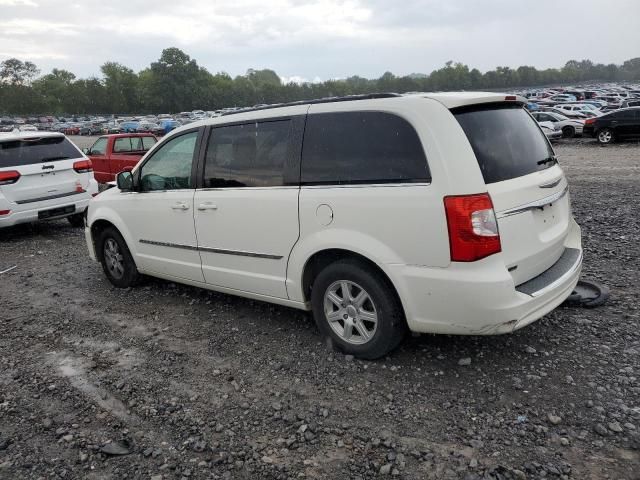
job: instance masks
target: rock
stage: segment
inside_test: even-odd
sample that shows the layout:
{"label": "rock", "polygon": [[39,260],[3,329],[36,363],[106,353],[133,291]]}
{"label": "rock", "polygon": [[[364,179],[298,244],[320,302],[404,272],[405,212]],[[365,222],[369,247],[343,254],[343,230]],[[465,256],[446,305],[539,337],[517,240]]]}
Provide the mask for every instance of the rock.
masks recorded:
{"label": "rock", "polygon": [[262,462],[269,464],[273,464],[274,462],[273,458],[272,458],[268,456],[263,456],[261,460],[262,460]]}
{"label": "rock", "polygon": [[101,452],[107,455],[117,456],[130,454],[132,451],[132,443],[128,440],[124,439],[119,441],[108,443],[102,446],[100,449]]}
{"label": "rock", "polygon": [[560,440],[561,445],[566,446],[568,446],[570,444],[569,440],[565,437],[561,437]]}
{"label": "rock", "polygon": [[478,464],[478,460],[476,458],[472,458],[469,463],[469,467],[474,469],[477,468]]}
{"label": "rock", "polygon": [[460,366],[467,366],[471,364],[471,359],[470,357],[467,357],[459,359],[458,364]]}
{"label": "rock", "polygon": [[529,354],[533,354],[537,353],[537,350],[534,348],[530,346],[527,346],[524,351]]}
{"label": "rock", "polygon": [[344,358],[346,362],[352,362],[354,360],[354,356],[352,355],[345,355]]}
{"label": "rock", "polygon": [[619,423],[617,422],[610,422],[612,423],[608,423],[608,428],[612,431],[616,433],[619,433],[623,431],[623,429]]}
{"label": "rock", "polygon": [[596,424],[594,428],[595,432],[602,436],[607,436],[608,434],[608,430],[602,424],[598,423],[599,424]]}
{"label": "rock", "polygon": [[275,402],[272,404],[272,408],[276,411],[278,411],[282,410],[282,404],[279,402]]}
{"label": "rock", "polygon": [[73,435],[69,434],[68,434],[61,437],[63,441],[67,442],[71,442],[73,439],[74,438]]}
{"label": "rock", "polygon": [[42,423],[43,428],[47,429],[51,428],[51,427],[53,423],[51,419],[47,417],[47,418],[44,419]]}
{"label": "rock", "polygon": [[392,465],[393,464],[389,463],[382,466],[379,471],[380,475],[389,475],[391,471],[392,467]]}
{"label": "rock", "polygon": [[554,415],[550,413],[547,417],[549,422],[554,425],[557,425],[561,423],[562,419],[561,417]]}

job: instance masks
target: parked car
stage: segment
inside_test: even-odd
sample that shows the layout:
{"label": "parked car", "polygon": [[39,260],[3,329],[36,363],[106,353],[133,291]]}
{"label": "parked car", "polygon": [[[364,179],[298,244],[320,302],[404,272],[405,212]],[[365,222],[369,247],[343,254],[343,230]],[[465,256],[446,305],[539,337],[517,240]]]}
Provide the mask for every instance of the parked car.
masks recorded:
{"label": "parked car", "polygon": [[103,124],[102,129],[102,134],[108,135],[111,134],[117,134],[121,133],[121,128],[118,124],[112,122]]}
{"label": "parked car", "polygon": [[170,119],[160,120],[159,125],[163,131],[163,135],[168,133],[173,130],[181,126],[181,123],[176,120]]}
{"label": "parked car", "polygon": [[596,138],[600,144],[608,144],[618,140],[634,138],[640,138],[640,107],[632,107],[617,110],[599,117],[588,119],[585,122],[583,134]]}
{"label": "parked car", "polygon": [[149,133],[160,136],[165,134],[164,128],[155,123],[147,122],[142,121],[136,129],[136,133]]}
{"label": "parked car", "polygon": [[554,130],[560,130],[564,138],[572,138],[578,135],[582,135],[583,128],[584,124],[583,120],[572,119],[560,114],[552,112],[531,112],[532,116],[539,122],[547,122],[554,125]]}
{"label": "parked car", "polygon": [[553,122],[538,122],[541,129],[549,141],[554,141],[562,137],[563,135],[562,131],[558,127],[557,129]]}
{"label": "parked car", "polygon": [[367,360],[385,355],[400,343],[406,331],[457,334],[500,334],[522,328],[554,309],[570,295],[578,281],[582,260],[580,229],[572,218],[566,179],[546,138],[524,107],[526,98],[495,93],[452,92],[405,96],[368,95],[256,110],[210,119],[174,130],[152,149],[131,172],[118,173],[117,187],[106,190],[90,204],[85,232],[91,258],[100,261],[107,277],[116,287],[131,287],[143,273],[209,289],[312,311],[319,328],[339,349]]}
{"label": "parked car", "polygon": [[543,109],[543,111],[551,112],[563,115],[571,119],[584,120],[588,118],[582,111],[564,110],[560,109],[556,107],[547,108]]}
{"label": "parked car", "polygon": [[126,121],[121,123],[120,122],[120,126],[122,133],[135,133],[137,130],[139,123],[140,122],[134,121]]}
{"label": "parked car", "polygon": [[589,118],[597,116],[602,115],[601,111],[592,105],[588,104],[559,104],[554,107],[560,111],[579,112]]}
{"label": "parked car", "polygon": [[575,96],[566,94],[557,94],[546,98],[545,100],[549,102],[562,103],[571,103],[576,101],[577,100]]}
{"label": "parked car", "polygon": [[0,228],[22,223],[67,217],[72,225],[81,227],[84,223],[84,212],[90,200],[98,191],[98,186],[93,176],[91,162],[81,151],[62,134],[49,132],[14,132],[0,135]]}
{"label": "parked car", "polygon": [[629,100],[624,100],[621,104],[620,108],[636,107],[640,107],[640,99],[627,99]]}
{"label": "parked car", "polygon": [[99,183],[107,183],[114,180],[116,174],[128,168],[133,168],[144,154],[158,141],[155,136],[147,134],[114,134],[112,135],[102,136],[96,140],[94,144],[89,148],[85,152],[92,161],[94,172],[94,176]]}
{"label": "parked car", "polygon": [[26,132],[32,132],[38,131],[37,127],[31,124],[24,124],[19,126],[19,131]]}

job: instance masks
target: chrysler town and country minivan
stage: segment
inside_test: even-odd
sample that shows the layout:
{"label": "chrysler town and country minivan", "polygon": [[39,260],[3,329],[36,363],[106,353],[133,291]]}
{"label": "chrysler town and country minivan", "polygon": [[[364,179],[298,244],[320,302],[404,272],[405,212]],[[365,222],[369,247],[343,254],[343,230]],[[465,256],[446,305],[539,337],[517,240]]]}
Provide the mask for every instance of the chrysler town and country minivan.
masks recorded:
{"label": "chrysler town and country minivan", "polygon": [[91,257],[101,263],[108,279],[119,288],[134,285],[143,274],[213,290],[312,311],[319,328],[341,350],[367,360],[383,356],[398,345],[406,331],[478,335],[506,333],[524,327],[558,306],[571,294],[582,268],[581,230],[572,218],[567,181],[544,134],[524,107],[526,98],[498,94],[466,92],[406,95],[383,94],[331,99],[244,111],[190,124],[172,132],[143,157],[133,171],[119,173],[116,187],[99,194],[90,204],[85,232]]}

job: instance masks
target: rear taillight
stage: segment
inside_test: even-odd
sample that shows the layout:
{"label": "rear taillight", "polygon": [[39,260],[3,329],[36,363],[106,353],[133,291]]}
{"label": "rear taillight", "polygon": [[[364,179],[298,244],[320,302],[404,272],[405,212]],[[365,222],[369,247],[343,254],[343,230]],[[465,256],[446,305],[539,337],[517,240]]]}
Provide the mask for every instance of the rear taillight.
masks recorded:
{"label": "rear taillight", "polygon": [[486,257],[501,251],[501,246],[496,217],[490,196],[486,193],[480,194],[457,196],[448,196],[444,198],[444,202],[447,220],[450,246],[451,261],[464,262],[472,262]]}
{"label": "rear taillight", "polygon": [[12,184],[17,182],[21,175],[18,171],[0,171],[0,186]]}
{"label": "rear taillight", "polygon": [[75,162],[74,161],[73,168],[77,173],[85,173],[93,171],[91,160],[83,160]]}
{"label": "rear taillight", "polygon": [[10,214],[11,210],[0,210],[0,216],[6,216],[6,215]]}
{"label": "rear taillight", "polygon": [[587,125],[594,124],[596,121],[596,117],[592,117],[585,120],[584,124]]}

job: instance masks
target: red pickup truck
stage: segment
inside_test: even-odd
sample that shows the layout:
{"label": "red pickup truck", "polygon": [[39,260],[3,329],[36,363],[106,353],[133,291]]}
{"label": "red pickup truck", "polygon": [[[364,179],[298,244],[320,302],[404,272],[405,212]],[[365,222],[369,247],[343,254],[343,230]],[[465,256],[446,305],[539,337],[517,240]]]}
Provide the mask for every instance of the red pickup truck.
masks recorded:
{"label": "red pickup truck", "polygon": [[115,176],[127,167],[133,168],[145,153],[157,142],[157,138],[153,135],[149,134],[113,134],[99,137],[93,145],[84,152],[91,160],[96,181],[100,183],[106,183],[115,180]]}

